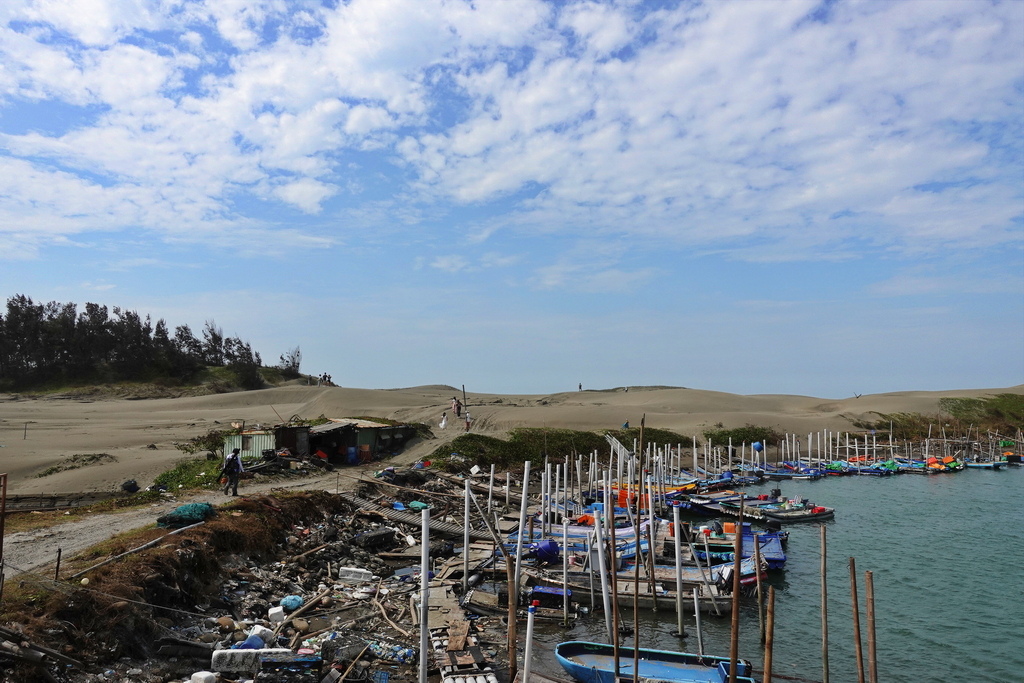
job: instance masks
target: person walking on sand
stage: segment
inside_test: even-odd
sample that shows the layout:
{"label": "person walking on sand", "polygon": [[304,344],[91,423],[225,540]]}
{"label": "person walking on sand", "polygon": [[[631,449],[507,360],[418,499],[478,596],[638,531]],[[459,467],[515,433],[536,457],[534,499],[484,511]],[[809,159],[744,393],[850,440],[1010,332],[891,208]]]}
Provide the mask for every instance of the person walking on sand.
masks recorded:
{"label": "person walking on sand", "polygon": [[471,427],[471,417],[468,409],[465,414],[465,431],[468,433]]}
{"label": "person walking on sand", "polygon": [[238,496],[238,485],[240,473],[244,471],[240,456],[240,448],[235,448],[226,457],[222,469],[222,478],[225,482],[224,489],[224,494],[228,495],[229,489],[233,492],[229,495]]}
{"label": "person walking on sand", "polygon": [[439,424],[439,428],[442,430],[446,429],[447,423],[447,413],[443,412],[441,420]]}
{"label": "person walking on sand", "polygon": [[463,405],[460,401],[456,399],[455,408],[454,407],[456,418],[460,418],[463,410]]}

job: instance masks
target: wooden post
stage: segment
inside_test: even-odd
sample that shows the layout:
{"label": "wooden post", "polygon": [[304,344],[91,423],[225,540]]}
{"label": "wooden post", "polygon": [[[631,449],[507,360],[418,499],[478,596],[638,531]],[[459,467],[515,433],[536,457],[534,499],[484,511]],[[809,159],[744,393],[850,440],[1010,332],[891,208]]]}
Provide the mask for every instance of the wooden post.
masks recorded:
{"label": "wooden post", "polygon": [[869,679],[870,683],[878,683],[877,670],[877,654],[876,649],[875,626],[874,592],[873,587],[873,573],[866,570],[865,575],[866,609],[868,639],[868,663]]}
{"label": "wooden post", "polygon": [[827,606],[827,572],[826,563],[827,555],[826,528],[823,524],[820,528],[821,554],[820,574],[821,582],[821,625],[822,641],[821,646],[823,677],[823,683],[829,683],[828,637]]}
{"label": "wooden post", "polygon": [[60,566],[61,563],[62,549],[58,548],[57,552],[55,572],[54,573],[54,580],[55,582],[59,580]]}
{"label": "wooden post", "polygon": [[855,564],[855,558],[849,557],[849,567],[851,587],[851,594],[853,622],[855,653],[857,661],[858,683],[865,683],[865,676],[862,647],[859,612],[859,605]]}
{"label": "wooden post", "polygon": [[763,593],[761,573],[761,563],[760,540],[758,535],[754,533],[754,557],[756,577],[756,583],[758,610],[759,628],[760,642],[765,643],[765,631],[764,610]]}
{"label": "wooden post", "polygon": [[731,626],[729,683],[736,683],[739,659],[738,655],[739,639],[739,618],[740,614],[739,603],[742,544],[742,527],[744,515],[744,495],[741,494],[739,503],[738,526],[739,531],[735,535],[734,546],[733,585]]}
{"label": "wooden post", "polygon": [[775,586],[769,586],[766,627],[766,633],[764,649],[764,666],[763,683],[771,683],[772,679],[772,666],[773,644],[775,593]]}

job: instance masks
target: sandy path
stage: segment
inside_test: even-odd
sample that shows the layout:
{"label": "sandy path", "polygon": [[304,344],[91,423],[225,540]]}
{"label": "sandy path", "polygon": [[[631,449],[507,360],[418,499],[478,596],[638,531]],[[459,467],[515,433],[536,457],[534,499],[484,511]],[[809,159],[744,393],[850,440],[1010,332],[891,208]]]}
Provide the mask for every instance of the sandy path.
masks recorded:
{"label": "sandy path", "polygon": [[[182,496],[167,496],[164,500],[146,507],[108,513],[99,513],[49,527],[5,535],[3,553],[6,575],[13,576],[27,572],[41,573],[49,578],[60,548],[63,558],[67,558],[123,532],[154,525],[159,517],[186,503],[205,502],[218,506],[232,500],[218,491],[205,491]],[[372,466],[346,468],[342,471],[320,474],[298,480],[268,482],[252,485],[245,481],[240,488],[240,496],[277,491],[320,490],[332,491],[352,489],[360,475],[391,464],[377,462]]]}

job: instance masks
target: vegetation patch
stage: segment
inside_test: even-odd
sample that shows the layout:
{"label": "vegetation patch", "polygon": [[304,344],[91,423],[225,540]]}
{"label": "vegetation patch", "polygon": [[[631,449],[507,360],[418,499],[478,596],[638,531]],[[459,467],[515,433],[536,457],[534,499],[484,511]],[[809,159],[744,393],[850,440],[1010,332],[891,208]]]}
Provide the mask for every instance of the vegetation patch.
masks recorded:
{"label": "vegetation patch", "polygon": [[36,474],[37,479],[54,474],[65,471],[73,470],[93,465],[115,462],[119,459],[115,456],[104,453],[97,453],[93,454],[75,454],[63,460],[56,465],[51,466]]}
{"label": "vegetation patch", "polygon": [[728,429],[718,426],[713,429],[706,430],[702,433],[706,441],[716,445],[725,445],[731,442],[736,445],[747,444],[758,442],[766,446],[778,445],[783,438],[783,434],[777,430],[772,428],[748,424],[743,427]]}
{"label": "vegetation patch", "polygon": [[887,413],[872,412],[879,418],[875,420],[866,419],[854,421],[856,427],[892,435],[896,440],[919,440],[930,437],[966,435],[969,431],[979,434],[983,432],[1011,435],[1024,428],[1024,395],[1003,393],[998,395],[980,398],[942,398],[939,403],[942,413],[930,415],[918,413]]}
{"label": "vegetation patch", "polygon": [[164,488],[169,491],[174,491],[198,489],[212,489],[216,487],[220,477],[221,463],[220,459],[212,460],[204,457],[198,458],[184,459],[178,462],[175,467],[157,476],[154,482],[154,486]]}
{"label": "vegetation patch", "polygon": [[940,408],[945,412],[961,422],[965,422],[984,429],[1006,434],[1016,433],[1017,429],[1024,429],[1024,395],[1005,393],[983,398],[940,398]]}
{"label": "vegetation patch", "polygon": [[[519,428],[510,431],[507,440],[471,433],[461,435],[435,450],[430,457],[433,466],[443,470],[457,472],[468,470],[474,464],[484,467],[494,464],[497,469],[517,469],[528,459],[535,463],[548,457],[556,462],[567,457],[594,452],[605,453],[609,447],[604,434],[611,434],[628,448],[632,448],[634,439],[640,439],[640,428],[634,428],[596,432],[562,429],[538,428]],[[667,430],[645,428],[643,436],[645,443],[693,446],[693,439]]]}

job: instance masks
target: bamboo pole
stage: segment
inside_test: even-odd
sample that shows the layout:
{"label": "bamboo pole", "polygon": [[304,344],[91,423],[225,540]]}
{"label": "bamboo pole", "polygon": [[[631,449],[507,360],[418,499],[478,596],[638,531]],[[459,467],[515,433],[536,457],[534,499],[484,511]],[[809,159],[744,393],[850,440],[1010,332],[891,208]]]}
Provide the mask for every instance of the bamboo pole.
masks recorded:
{"label": "bamboo pole", "polygon": [[826,566],[827,554],[826,528],[823,524],[820,528],[821,554],[820,574],[821,582],[821,628],[822,640],[821,647],[823,678],[823,683],[829,683],[828,635],[827,602],[827,568]]}
{"label": "bamboo pole", "polygon": [[602,531],[603,522],[599,513],[595,518],[595,540],[597,548],[598,565],[600,573],[605,620],[609,643],[613,642],[614,636],[613,625],[612,621],[613,615],[611,604],[612,597],[609,592],[609,572],[606,566],[606,559],[604,537]]}
{"label": "bamboo pole", "polygon": [[606,519],[610,519],[609,526],[610,543],[609,548],[609,556],[613,567],[609,572],[611,580],[613,619],[614,636],[612,641],[613,645],[614,672],[613,681],[618,683],[620,668],[620,659],[621,655],[619,642],[620,630],[620,620],[617,584],[617,562],[615,536],[615,524],[614,519],[615,503],[612,499],[611,489],[609,485],[610,473],[606,478],[606,485],[605,489],[606,495]]}
{"label": "bamboo pole", "polygon": [[529,477],[531,461],[524,461],[524,473],[523,477],[521,505],[517,538],[515,564],[515,580],[512,586],[512,595],[518,596],[520,587],[521,575],[521,566],[520,559],[522,554],[523,542],[523,535],[526,525],[526,516],[528,500]]}
{"label": "bamboo pole", "polygon": [[464,480],[464,505],[463,528],[463,547],[462,551],[463,557],[462,593],[464,597],[468,591],[469,571],[470,522],[470,482],[468,478]]}
{"label": "bamboo pole", "polygon": [[563,626],[568,628],[569,624],[569,604],[568,573],[568,559],[569,555],[568,538],[568,524],[563,516],[563,539],[562,548],[563,562],[562,575],[563,597]]}
{"label": "bamboo pole", "polygon": [[493,503],[493,492],[495,480],[495,465],[491,464],[490,468],[490,472],[488,490],[488,499],[487,508],[488,512],[492,509]]}
{"label": "bamboo pole", "polygon": [[763,683],[771,683],[772,679],[773,636],[774,630],[775,596],[775,586],[769,586],[766,625],[766,633],[764,649],[764,666]]}
{"label": "bamboo pole", "polygon": [[739,637],[739,608],[740,578],[742,547],[742,527],[744,515],[744,495],[741,493],[738,518],[738,531],[735,536],[734,545],[733,585],[731,627],[729,683],[736,683],[739,659],[738,655]]}
{"label": "bamboo pole", "polygon": [[675,557],[676,591],[677,629],[677,636],[682,637],[686,637],[683,615],[683,603],[684,599],[682,579],[681,550],[682,546],[681,542],[682,530],[680,519],[680,512],[679,507],[673,506],[674,553]]}
{"label": "bamboo pole", "polygon": [[[639,640],[639,574],[642,558],[640,542],[641,542],[641,517],[640,510],[642,497],[640,495],[643,489],[643,467],[638,467],[637,480],[636,514],[634,518],[634,539],[636,546],[634,562],[633,622],[633,637],[634,641],[633,654],[633,683],[639,683],[639,651],[640,647]],[[640,431],[641,439],[644,428],[642,419]],[[633,486],[633,481],[629,480],[629,486]]]}
{"label": "bamboo pole", "polygon": [[765,627],[764,614],[763,591],[761,573],[761,562],[760,539],[756,533],[753,537],[754,543],[754,556],[756,579],[756,585],[758,609],[759,636],[761,644],[765,642]]}
{"label": "bamboo pole", "polygon": [[698,654],[704,655],[703,636],[702,634],[701,613],[699,605],[698,589],[694,587],[693,592],[693,598],[695,617],[695,627],[697,635],[698,649]]}
{"label": "bamboo pole", "polygon": [[868,640],[868,663],[869,679],[870,683],[878,683],[877,668],[877,658],[875,628],[875,614],[873,580],[873,573],[866,570],[865,575],[866,609]]}
{"label": "bamboo pole", "polygon": [[857,582],[855,564],[855,558],[849,557],[849,565],[853,622],[855,653],[857,661],[858,683],[865,683],[865,676],[861,636],[858,593],[857,588]]}

